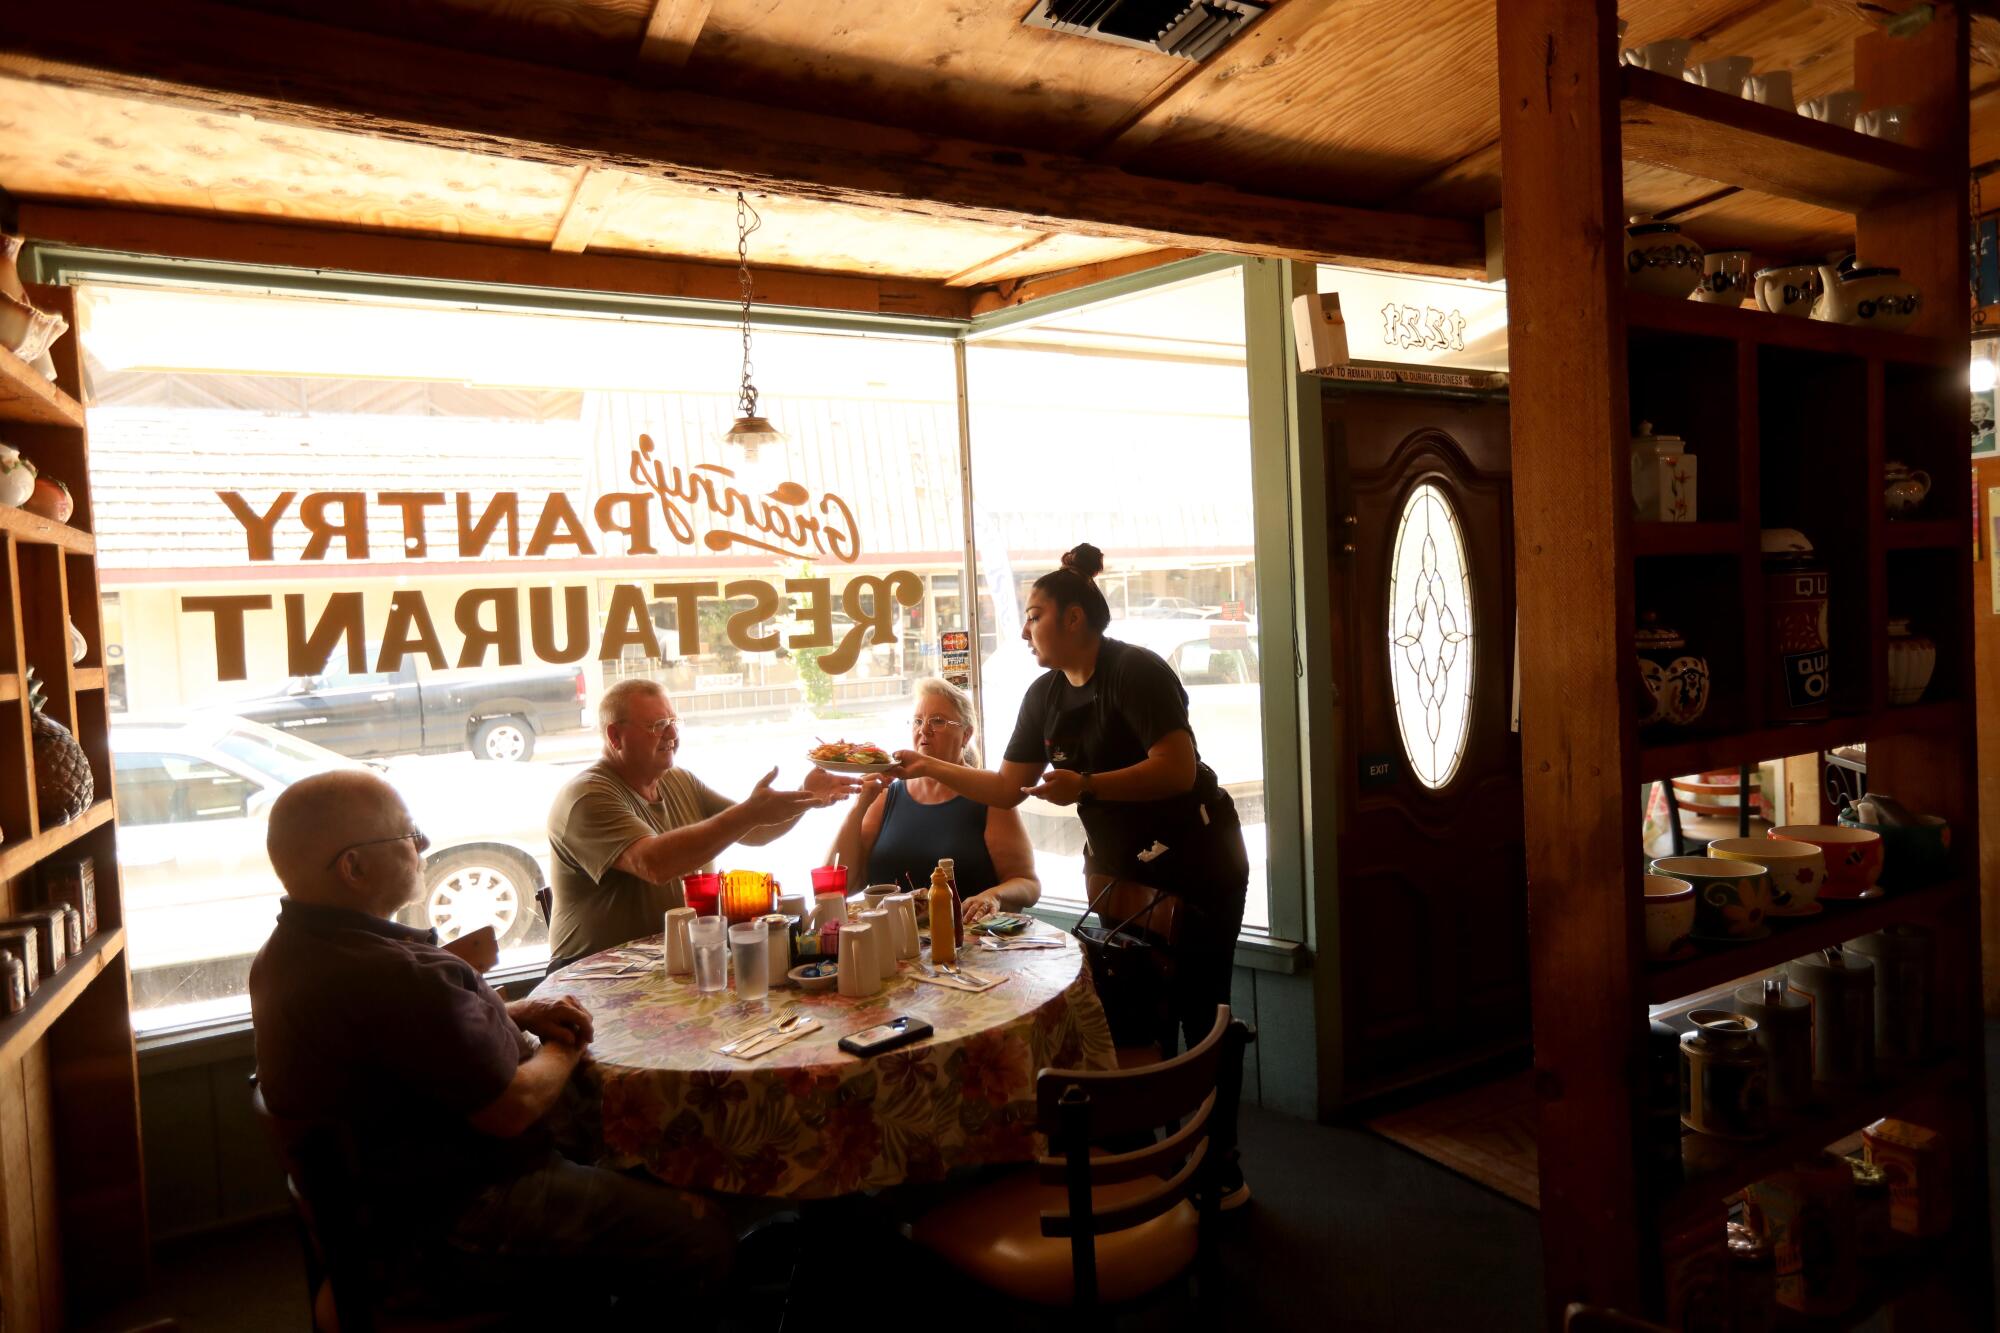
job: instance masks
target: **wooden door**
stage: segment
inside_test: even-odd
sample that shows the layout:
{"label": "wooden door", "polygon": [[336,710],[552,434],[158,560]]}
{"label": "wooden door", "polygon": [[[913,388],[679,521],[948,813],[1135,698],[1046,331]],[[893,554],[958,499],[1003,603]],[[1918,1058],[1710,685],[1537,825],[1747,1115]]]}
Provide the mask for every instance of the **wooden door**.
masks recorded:
{"label": "wooden door", "polygon": [[1339,846],[1342,987],[1348,1087],[1359,1095],[1526,1042],[1528,1031],[1527,918],[1519,741],[1513,726],[1514,603],[1508,421],[1503,403],[1347,391],[1328,398],[1326,413],[1335,533],[1329,563],[1345,728],[1345,812]]}

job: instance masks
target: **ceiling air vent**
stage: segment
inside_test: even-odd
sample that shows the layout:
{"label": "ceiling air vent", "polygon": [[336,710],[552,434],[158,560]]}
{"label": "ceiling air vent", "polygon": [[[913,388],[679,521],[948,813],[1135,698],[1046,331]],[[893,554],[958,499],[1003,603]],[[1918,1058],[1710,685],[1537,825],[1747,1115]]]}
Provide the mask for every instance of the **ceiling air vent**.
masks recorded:
{"label": "ceiling air vent", "polygon": [[1037,0],[1023,23],[1126,46],[1156,51],[1196,62],[1205,60],[1269,7],[1258,0],[1199,0],[1191,5],[1184,0]]}

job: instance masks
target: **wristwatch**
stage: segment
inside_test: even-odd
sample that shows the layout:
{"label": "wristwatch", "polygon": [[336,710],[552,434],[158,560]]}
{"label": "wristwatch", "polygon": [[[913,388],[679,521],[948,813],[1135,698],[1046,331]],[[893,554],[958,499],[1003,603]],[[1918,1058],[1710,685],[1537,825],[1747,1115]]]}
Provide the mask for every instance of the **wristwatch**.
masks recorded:
{"label": "wristwatch", "polygon": [[1080,775],[1079,799],[1094,799],[1093,775],[1087,772]]}

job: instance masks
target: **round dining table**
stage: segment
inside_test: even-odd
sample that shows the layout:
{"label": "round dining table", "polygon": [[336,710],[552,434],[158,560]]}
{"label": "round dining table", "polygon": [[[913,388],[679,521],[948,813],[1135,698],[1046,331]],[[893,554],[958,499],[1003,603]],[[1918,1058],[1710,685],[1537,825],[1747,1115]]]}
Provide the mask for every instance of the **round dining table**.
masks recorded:
{"label": "round dining table", "polygon": [[[1038,922],[1026,938],[1058,941],[1062,947],[992,952],[968,939],[960,963],[1001,983],[978,994],[916,980],[920,961],[905,960],[875,995],[854,997],[787,986],[746,1002],[733,989],[703,994],[690,977],[665,973],[658,936],[589,957],[553,974],[536,989],[536,997],[574,996],[593,1016],[592,1057],[580,1070],[599,1112],[604,1165],[645,1168],[667,1184],[690,1189],[798,1200],[827,1198],[911,1182],[935,1182],[956,1168],[1032,1160],[1044,1146],[1036,1130],[1036,1076],[1044,1068],[1112,1069],[1117,1065],[1109,1027],[1074,938]],[[928,1038],[864,1059],[838,1049],[839,1038],[904,1015],[922,1018],[935,1028]],[[817,1019],[820,1027],[746,1061],[715,1049],[797,1013]]]}

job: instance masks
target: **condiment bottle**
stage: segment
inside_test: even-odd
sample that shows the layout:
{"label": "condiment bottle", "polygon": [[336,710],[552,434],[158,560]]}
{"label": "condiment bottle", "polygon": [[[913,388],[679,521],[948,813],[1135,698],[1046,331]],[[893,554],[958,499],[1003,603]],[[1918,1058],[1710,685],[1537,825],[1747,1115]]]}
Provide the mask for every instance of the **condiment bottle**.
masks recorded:
{"label": "condiment bottle", "polygon": [[954,942],[956,947],[962,948],[964,944],[964,930],[962,902],[955,880],[955,863],[953,858],[941,858],[938,865],[945,875],[950,891],[953,910]]}
{"label": "condiment bottle", "polygon": [[932,873],[929,900],[931,930],[931,955],[933,963],[950,963],[956,959],[956,932],[946,924],[956,922],[955,903],[945,867],[942,863]]}

